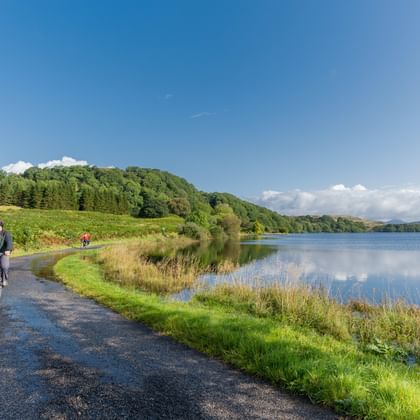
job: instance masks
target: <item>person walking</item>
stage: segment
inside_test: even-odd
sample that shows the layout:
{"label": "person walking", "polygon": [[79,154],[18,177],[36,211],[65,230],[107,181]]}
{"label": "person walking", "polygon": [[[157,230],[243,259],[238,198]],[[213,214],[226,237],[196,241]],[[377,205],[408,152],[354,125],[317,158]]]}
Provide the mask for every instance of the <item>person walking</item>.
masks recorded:
{"label": "person walking", "polygon": [[9,269],[10,263],[9,258],[11,253],[13,249],[13,239],[11,233],[4,229],[4,222],[0,220],[0,276],[1,274],[0,281],[0,287],[4,287],[8,285]]}

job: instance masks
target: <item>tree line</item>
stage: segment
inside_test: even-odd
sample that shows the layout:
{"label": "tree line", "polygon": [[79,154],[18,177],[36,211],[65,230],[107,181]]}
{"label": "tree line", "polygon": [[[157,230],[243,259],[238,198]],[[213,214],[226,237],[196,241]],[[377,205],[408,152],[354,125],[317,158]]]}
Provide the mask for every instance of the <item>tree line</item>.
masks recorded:
{"label": "tree line", "polygon": [[0,205],[7,205],[18,206],[23,208],[42,209],[81,210],[87,210],[104,212],[116,214],[124,214],[128,212],[130,207],[127,199],[124,193],[105,187],[94,188],[87,186],[78,186],[77,184],[54,180],[38,181],[38,182],[13,175],[0,178]]}
{"label": "tree line", "polygon": [[377,232],[420,232],[420,223],[414,222],[416,223],[391,224],[386,224],[378,226],[376,226],[373,230]]}
{"label": "tree line", "polygon": [[363,222],[340,217],[336,218],[329,216],[301,216],[297,217],[281,215],[264,207],[259,206],[227,193],[207,193],[197,190],[193,185],[182,178],[165,171],[136,167],[129,167],[124,170],[116,168],[102,168],[87,166],[72,166],[74,167],[38,168],[34,167],[29,169],[22,175],[6,174],[0,171],[0,205],[14,205],[26,208],[96,211],[118,214],[130,214],[135,217],[156,218],[174,214],[184,218],[193,234],[199,235],[204,231],[214,235],[231,234],[240,230],[257,233],[270,232],[360,232],[368,230]]}

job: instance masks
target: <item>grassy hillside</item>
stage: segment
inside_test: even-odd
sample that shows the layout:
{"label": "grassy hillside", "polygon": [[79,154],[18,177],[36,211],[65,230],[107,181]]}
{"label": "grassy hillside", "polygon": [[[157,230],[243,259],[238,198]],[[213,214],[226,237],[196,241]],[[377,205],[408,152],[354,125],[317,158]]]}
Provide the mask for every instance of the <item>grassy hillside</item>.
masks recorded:
{"label": "grassy hillside", "polygon": [[0,219],[6,222],[6,226],[13,234],[17,253],[25,251],[67,246],[78,244],[79,237],[85,231],[91,232],[93,242],[138,237],[153,233],[167,233],[176,232],[183,221],[179,216],[173,216],[156,219],[148,219],[134,218],[128,215],[115,215],[96,212],[85,212],[65,210],[47,210],[25,209],[14,207],[4,207],[0,208]]}
{"label": "grassy hillside", "polygon": [[289,232],[364,232],[367,228],[363,221],[340,217],[341,218],[305,216],[299,217],[284,216],[265,208],[240,199],[229,193],[205,193],[198,190],[184,179],[165,171],[135,167],[125,169],[79,166],[77,167],[58,167],[49,169],[31,168],[22,175],[7,175],[0,171],[0,205],[10,205],[34,209],[98,211],[104,213],[132,215],[143,218],[158,218],[174,214],[185,218],[187,222],[192,223],[213,233],[220,233],[221,229],[228,230],[237,223],[230,216],[226,217],[226,206],[232,209],[239,222],[238,226],[244,231]]}

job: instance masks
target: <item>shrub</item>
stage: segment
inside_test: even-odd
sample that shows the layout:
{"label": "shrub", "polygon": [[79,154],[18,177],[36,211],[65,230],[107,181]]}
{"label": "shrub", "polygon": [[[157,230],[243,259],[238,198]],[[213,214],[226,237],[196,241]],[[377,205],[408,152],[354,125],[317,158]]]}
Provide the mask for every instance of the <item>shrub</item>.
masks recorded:
{"label": "shrub", "polygon": [[181,217],[187,217],[191,212],[191,207],[189,202],[186,198],[180,197],[178,198],[171,199],[169,203],[168,202],[170,212]]}
{"label": "shrub", "polygon": [[253,232],[257,235],[262,235],[264,232],[264,227],[258,220],[254,222],[253,227]]}
{"label": "shrub", "polygon": [[226,214],[220,219],[219,223],[222,228],[227,236],[230,237],[235,237],[239,236],[241,223],[240,219],[234,214],[230,214]]}
{"label": "shrub", "polygon": [[181,226],[180,233],[190,238],[198,240],[203,240],[207,238],[207,232],[203,228],[192,222],[188,222]]}
{"label": "shrub", "polygon": [[152,196],[151,194],[145,193],[143,196],[143,206],[140,210],[139,215],[140,217],[151,218],[158,218],[167,216],[169,213],[169,209],[167,204],[162,198]]}
{"label": "shrub", "polygon": [[186,219],[187,222],[191,222],[207,229],[210,227],[209,216],[208,214],[200,210],[191,213]]}
{"label": "shrub", "polygon": [[223,238],[226,236],[222,227],[218,225],[212,225],[210,228],[210,233],[213,238]]}

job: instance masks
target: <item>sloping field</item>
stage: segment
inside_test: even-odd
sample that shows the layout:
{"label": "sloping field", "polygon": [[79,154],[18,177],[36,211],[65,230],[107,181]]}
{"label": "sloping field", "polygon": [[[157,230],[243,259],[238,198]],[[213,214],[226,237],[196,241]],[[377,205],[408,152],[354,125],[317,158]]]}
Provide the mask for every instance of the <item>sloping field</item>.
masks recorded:
{"label": "sloping field", "polygon": [[84,231],[88,231],[92,236],[93,242],[129,238],[140,237],[148,234],[176,232],[183,219],[176,216],[172,216],[156,219],[147,219],[135,218],[128,215],[118,215],[96,212],[61,210],[47,210],[25,209],[17,207],[0,207],[0,220],[4,221],[7,229],[11,231],[14,237],[16,253],[27,252],[33,250],[43,250],[77,244],[80,236]]}

